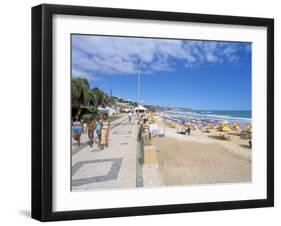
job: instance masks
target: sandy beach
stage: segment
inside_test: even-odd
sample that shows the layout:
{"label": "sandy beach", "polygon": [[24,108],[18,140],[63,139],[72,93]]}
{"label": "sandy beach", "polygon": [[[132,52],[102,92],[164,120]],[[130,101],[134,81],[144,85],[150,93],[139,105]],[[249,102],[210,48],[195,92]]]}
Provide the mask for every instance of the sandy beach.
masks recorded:
{"label": "sandy beach", "polygon": [[[161,180],[164,185],[180,185],[201,184],[224,183],[251,182],[251,150],[248,145],[248,140],[239,138],[241,137],[229,132],[230,140],[222,140],[218,138],[219,131],[214,130],[210,130],[210,133],[206,133],[199,130],[192,130],[190,136],[176,133],[176,129],[165,127],[165,137],[154,137],[152,140],[152,144],[156,147]],[[163,122],[158,119],[156,123],[158,124],[159,128],[163,128]]]}

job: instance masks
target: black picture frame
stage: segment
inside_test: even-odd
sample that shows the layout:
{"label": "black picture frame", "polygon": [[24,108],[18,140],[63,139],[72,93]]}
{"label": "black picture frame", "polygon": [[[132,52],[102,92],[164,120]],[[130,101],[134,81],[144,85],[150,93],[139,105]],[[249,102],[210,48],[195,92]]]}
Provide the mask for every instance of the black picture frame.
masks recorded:
{"label": "black picture frame", "polygon": [[[32,218],[42,221],[48,221],[116,217],[142,215],[176,213],[201,211],[222,210],[265,207],[269,207],[274,206],[274,19],[230,16],[183,13],[124,9],[75,6],[57,5],[43,4],[32,8]],[[139,19],[188,22],[220,24],[225,25],[239,25],[267,27],[267,151],[267,198],[265,199],[217,202],[186,204],[172,204],[168,205],[105,209],[87,210],[79,210],[56,212],[52,210],[52,140],[52,100],[53,96],[52,91],[52,19],[54,14],[90,16],[118,18]]]}

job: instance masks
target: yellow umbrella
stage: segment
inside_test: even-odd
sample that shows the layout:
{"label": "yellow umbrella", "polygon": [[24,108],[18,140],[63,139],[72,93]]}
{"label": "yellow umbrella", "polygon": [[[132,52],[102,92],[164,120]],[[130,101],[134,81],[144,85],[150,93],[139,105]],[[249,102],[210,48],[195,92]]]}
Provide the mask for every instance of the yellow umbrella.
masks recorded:
{"label": "yellow umbrella", "polygon": [[236,130],[240,129],[242,128],[238,125],[240,124],[234,123],[236,124],[233,124],[232,128]]}
{"label": "yellow umbrella", "polygon": [[219,124],[217,127],[218,130],[220,130],[227,125],[222,124]]}
{"label": "yellow umbrella", "polygon": [[252,127],[252,126],[249,122],[246,126],[247,129],[251,129]]}
{"label": "yellow umbrella", "polygon": [[227,126],[223,126],[221,129],[222,132],[229,132],[230,130],[231,129]]}

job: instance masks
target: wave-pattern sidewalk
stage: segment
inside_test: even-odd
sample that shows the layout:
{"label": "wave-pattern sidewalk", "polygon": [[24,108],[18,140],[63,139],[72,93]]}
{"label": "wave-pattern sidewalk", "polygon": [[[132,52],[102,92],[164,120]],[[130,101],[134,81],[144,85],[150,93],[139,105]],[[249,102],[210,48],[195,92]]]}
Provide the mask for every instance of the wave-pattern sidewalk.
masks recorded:
{"label": "wave-pattern sidewalk", "polygon": [[137,141],[137,125],[136,121],[129,123],[126,116],[112,122],[109,140],[109,147],[102,150],[100,150],[96,143],[92,148],[87,144],[88,138],[84,133],[81,137],[81,143],[80,147],[75,146],[74,142],[72,146],[72,190],[110,189],[119,188],[129,188],[136,187],[136,168],[137,150],[138,146]]}

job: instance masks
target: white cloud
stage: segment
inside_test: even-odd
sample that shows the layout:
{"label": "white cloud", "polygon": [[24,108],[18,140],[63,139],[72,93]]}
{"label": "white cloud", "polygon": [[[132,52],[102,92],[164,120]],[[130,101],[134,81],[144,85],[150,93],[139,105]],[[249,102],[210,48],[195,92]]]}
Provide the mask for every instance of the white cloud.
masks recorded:
{"label": "white cloud", "polygon": [[142,73],[152,73],[156,71],[173,71],[173,61],[181,60],[184,66],[190,68],[201,65],[205,63],[221,63],[225,62],[232,63],[239,61],[239,51],[244,51],[249,53],[251,49],[249,44],[242,44],[246,46],[241,50],[241,44],[235,43],[208,41],[192,41],[180,40],[158,39],[133,38],[102,36],[78,35],[74,35],[72,41],[72,70],[73,74],[83,74],[88,77],[94,74],[102,75],[107,74],[136,74],[138,71],[138,62],[141,61],[142,69]]}
{"label": "white cloud", "polygon": [[101,80],[101,78],[97,76],[92,73],[88,72],[84,70],[81,70],[74,68],[72,70],[72,77],[76,78],[79,77],[83,77],[88,79],[88,81],[96,81]]}

